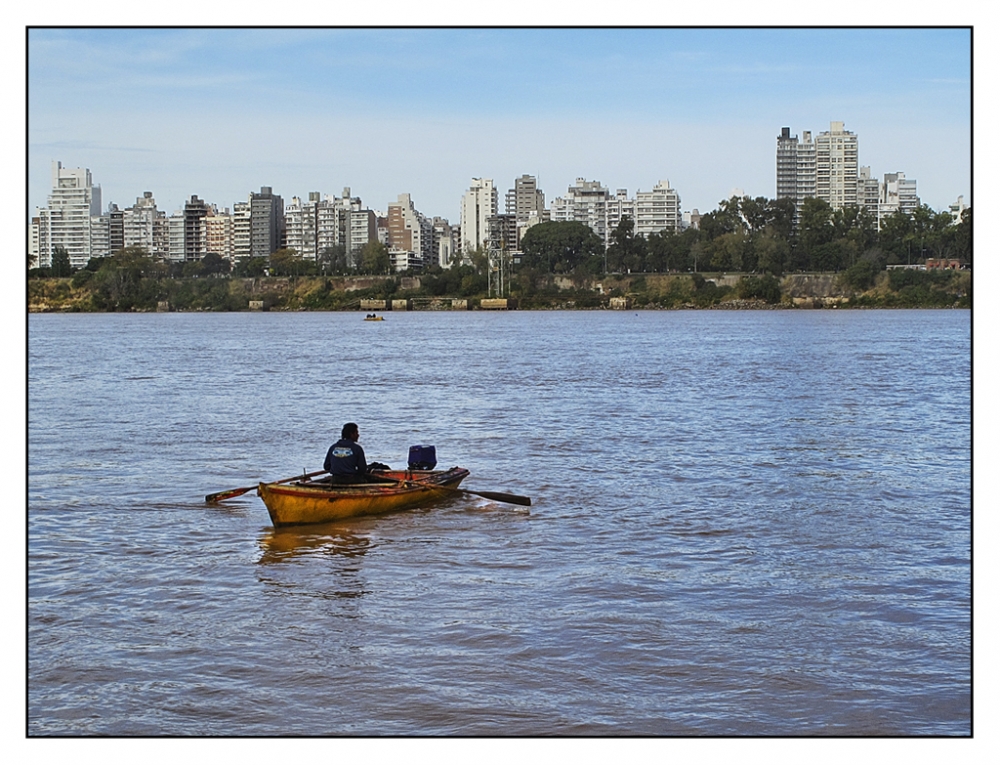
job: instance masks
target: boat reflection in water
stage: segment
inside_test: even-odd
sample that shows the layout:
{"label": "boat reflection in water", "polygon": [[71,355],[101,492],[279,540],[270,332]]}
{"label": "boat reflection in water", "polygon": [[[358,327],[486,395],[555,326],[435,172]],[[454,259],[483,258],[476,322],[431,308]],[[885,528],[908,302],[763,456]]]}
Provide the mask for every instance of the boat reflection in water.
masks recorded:
{"label": "boat reflection in water", "polygon": [[328,556],[346,558],[357,558],[364,555],[373,546],[370,538],[356,533],[345,523],[328,523],[303,526],[269,528],[264,531],[258,542],[262,554],[257,563],[265,565],[287,562],[295,558]]}
{"label": "boat reflection in water", "polygon": [[[355,533],[343,524],[331,523],[284,529],[266,529],[257,542],[262,553],[258,560],[257,579],[266,589],[281,599],[296,595],[301,597],[299,614],[304,621],[293,629],[310,635],[317,625],[326,624],[331,612],[346,618],[357,618],[361,599],[371,594],[371,588],[362,569],[362,558],[374,545],[368,536]],[[335,607],[335,611],[314,611],[313,607],[321,602]],[[317,576],[316,561],[322,561],[323,574]],[[312,575],[305,577],[301,575],[303,570],[312,570]]]}

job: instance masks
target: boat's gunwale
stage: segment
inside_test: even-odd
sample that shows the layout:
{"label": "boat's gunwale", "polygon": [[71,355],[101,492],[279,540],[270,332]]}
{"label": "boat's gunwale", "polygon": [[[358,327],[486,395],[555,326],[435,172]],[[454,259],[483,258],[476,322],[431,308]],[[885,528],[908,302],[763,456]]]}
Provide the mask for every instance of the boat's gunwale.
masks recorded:
{"label": "boat's gunwale", "polygon": [[441,471],[390,471],[394,473],[409,476],[398,480],[392,479],[393,483],[372,483],[329,485],[324,486],[299,483],[273,482],[261,482],[258,487],[282,494],[307,496],[362,497],[402,494],[432,490],[459,482],[469,475],[469,469],[456,467]]}

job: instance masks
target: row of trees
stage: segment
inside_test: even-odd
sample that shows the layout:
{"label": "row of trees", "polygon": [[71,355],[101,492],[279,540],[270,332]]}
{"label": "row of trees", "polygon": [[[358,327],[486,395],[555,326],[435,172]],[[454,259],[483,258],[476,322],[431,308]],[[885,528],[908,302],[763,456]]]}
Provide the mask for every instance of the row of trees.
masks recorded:
{"label": "row of trees", "polygon": [[[391,266],[389,251],[381,242],[369,242],[353,258],[349,257],[345,247],[341,245],[325,248],[318,259],[304,258],[295,249],[281,249],[266,257],[242,258],[233,263],[215,253],[208,253],[201,260],[180,262],[158,261],[147,270],[159,277],[182,278],[225,275],[230,274],[243,277],[337,275],[360,274],[388,274]],[[51,268],[32,268],[30,273],[38,276],[67,277],[74,273],[67,250],[57,245],[53,251]],[[106,258],[92,258],[83,270],[96,272],[105,261],[117,262],[123,253],[129,258],[144,257],[155,263],[144,249],[132,245]]]}
{"label": "row of trees", "polygon": [[864,259],[883,269],[886,265],[922,263],[926,258],[956,258],[972,264],[971,209],[967,209],[957,226],[948,212],[937,213],[923,204],[912,215],[898,211],[883,221],[881,231],[871,213],[857,205],[835,210],[825,201],[811,197],[805,201],[797,227],[794,223],[795,210],[793,200],[743,197],[723,200],[717,209],[702,216],[698,227],[678,232],[667,231],[644,237],[636,234],[633,221],[626,216],[612,232],[607,250],[590,228],[581,223],[553,222],[540,224],[528,230],[521,241],[525,265],[540,272],[596,276],[605,273],[691,271],[726,271],[779,274],[791,271],[841,271]]}
{"label": "row of trees", "polygon": [[294,249],[281,249],[271,254],[269,258],[253,258],[243,261],[238,261],[235,269],[236,275],[251,276],[260,276],[266,273],[277,276],[341,275],[358,274],[378,275],[390,273],[391,261],[388,248],[380,242],[374,241],[368,243],[352,256],[342,244],[324,248],[316,259],[305,258]]}

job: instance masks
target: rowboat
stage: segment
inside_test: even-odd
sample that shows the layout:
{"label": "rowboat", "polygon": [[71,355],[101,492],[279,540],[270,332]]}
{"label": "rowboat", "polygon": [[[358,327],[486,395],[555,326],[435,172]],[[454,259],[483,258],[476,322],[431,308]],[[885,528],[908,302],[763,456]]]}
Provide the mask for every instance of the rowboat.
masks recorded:
{"label": "rowboat", "polygon": [[364,320],[367,321],[384,321],[384,318],[380,316],[372,315],[370,316],[366,316]]}
{"label": "rowboat", "polygon": [[347,484],[331,484],[329,480],[312,480],[308,477],[288,482],[258,483],[257,494],[262,498],[275,527],[314,523],[322,523],[360,516],[375,515],[409,508],[454,496],[458,485],[470,474],[466,468],[454,467],[444,471],[396,470],[379,471],[370,474],[384,481],[379,483]]}

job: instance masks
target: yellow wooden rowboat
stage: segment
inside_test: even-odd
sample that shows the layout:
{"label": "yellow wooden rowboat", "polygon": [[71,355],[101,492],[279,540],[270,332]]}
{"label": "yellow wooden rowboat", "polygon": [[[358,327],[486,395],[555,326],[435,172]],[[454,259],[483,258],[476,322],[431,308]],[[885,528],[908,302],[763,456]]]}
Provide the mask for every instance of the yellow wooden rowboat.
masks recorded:
{"label": "yellow wooden rowboat", "polygon": [[377,476],[387,482],[344,485],[333,485],[328,481],[299,480],[294,482],[260,483],[256,493],[262,498],[275,527],[334,521],[358,516],[375,515],[408,508],[454,496],[456,488],[470,474],[466,468],[455,467],[444,471],[378,471]]}

